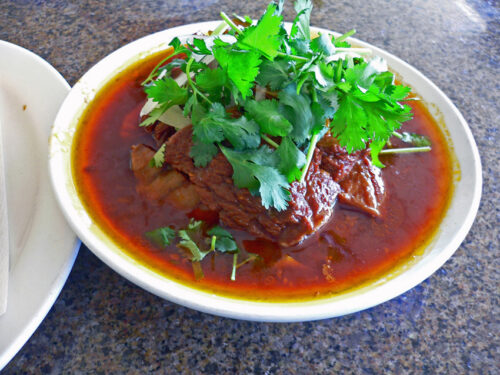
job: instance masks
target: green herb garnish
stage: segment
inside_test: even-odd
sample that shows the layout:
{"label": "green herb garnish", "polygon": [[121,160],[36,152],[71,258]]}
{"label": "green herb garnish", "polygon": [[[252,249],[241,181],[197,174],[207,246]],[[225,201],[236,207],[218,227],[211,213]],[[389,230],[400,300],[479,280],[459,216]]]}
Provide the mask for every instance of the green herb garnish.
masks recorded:
{"label": "green herb garnish", "polygon": [[[223,22],[210,37],[193,36],[193,40],[181,42],[177,37],[170,44],[173,48],[172,57],[184,53],[185,59],[176,58],[165,64],[166,60],[157,66],[145,81],[147,96],[157,104],[142,125],[152,124],[172,106],[182,105],[184,116],[189,117],[193,125],[193,145],[189,153],[197,167],[205,167],[220,150],[233,167],[233,179],[236,187],[249,189],[251,193],[260,197],[264,207],[282,211],[288,207],[290,183],[304,180],[317,143],[328,130],[349,153],[370,147],[373,164],[383,168],[378,156],[388,140],[401,125],[412,117],[409,106],[403,103],[411,89],[394,83],[394,75],[388,71],[385,62],[377,57],[369,59],[370,49],[352,47],[345,39],[354,34],[352,30],[337,38],[325,33],[312,38],[309,23],[312,6],[311,0],[300,0],[295,2],[296,17],[289,33],[284,27],[281,14],[283,2],[269,4],[263,16],[254,24],[247,27],[237,26],[225,13],[221,13]],[[174,68],[180,68],[184,74],[174,80],[170,75]],[[216,35],[227,27],[228,35]],[[155,166],[160,166],[159,157],[154,160]]]}
{"label": "green herb garnish", "polygon": [[162,227],[145,233],[146,238],[147,238],[158,246],[163,247],[169,246],[171,242],[176,236],[176,231],[170,227]]}
{"label": "green herb garnish", "polygon": [[[191,220],[186,228],[181,229],[177,231],[168,226],[159,228],[145,233],[146,238],[159,247],[165,247],[173,244],[174,240],[178,240],[177,246],[188,251],[189,257],[193,265],[193,269],[196,279],[200,279],[204,277],[203,271],[201,267],[201,263],[206,256],[213,252],[229,254],[233,255],[233,266],[231,274],[231,280],[234,281],[236,277],[236,270],[241,264],[237,264],[238,256],[240,251],[231,233],[219,226],[215,226],[205,232],[204,228],[206,224],[202,221]],[[243,264],[250,260],[247,259]]]}

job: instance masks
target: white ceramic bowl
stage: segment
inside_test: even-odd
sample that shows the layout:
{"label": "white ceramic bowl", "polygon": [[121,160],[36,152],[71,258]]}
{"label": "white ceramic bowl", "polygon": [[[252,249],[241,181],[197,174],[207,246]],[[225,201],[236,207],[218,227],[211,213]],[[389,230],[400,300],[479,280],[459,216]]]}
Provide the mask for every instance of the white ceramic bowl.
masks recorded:
{"label": "white ceramic bowl", "polygon": [[[51,139],[49,161],[52,180],[57,198],[68,221],[82,241],[103,261],[123,276],[152,293],[179,304],[208,313],[239,319],[263,321],[306,321],[344,315],[371,307],[398,296],[421,282],[442,266],[458,247],[471,227],[479,205],[482,181],[480,159],[473,137],[463,117],[444,93],[422,74],[398,58],[366,43],[352,39],[354,44],[371,48],[375,54],[386,59],[390,67],[428,103],[432,103],[430,110],[441,116],[453,148],[461,151],[455,155],[461,178],[454,181],[454,192],[449,207],[437,233],[422,254],[392,275],[385,275],[367,286],[335,295],[331,298],[299,302],[256,302],[224,297],[197,290],[175,282],[153,271],[126,254],[98,227],[94,225],[79,199],[71,173],[71,146],[76,127],[87,104],[104,85],[123,68],[149,54],[166,48],[173,37],[214,29],[219,22],[206,22],[178,27],[150,35],[122,47],[105,58],[88,71],[74,86],[61,107],[56,119]],[[328,30],[315,29],[322,33]]]}

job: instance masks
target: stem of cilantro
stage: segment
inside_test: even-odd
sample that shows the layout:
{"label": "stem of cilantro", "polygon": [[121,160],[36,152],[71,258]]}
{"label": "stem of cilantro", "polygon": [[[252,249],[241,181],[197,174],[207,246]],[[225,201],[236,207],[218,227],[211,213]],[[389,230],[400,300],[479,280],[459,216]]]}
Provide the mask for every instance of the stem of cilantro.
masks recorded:
{"label": "stem of cilantro", "polygon": [[431,151],[431,147],[427,146],[423,146],[425,147],[421,147],[401,148],[385,149],[380,151],[379,154],[395,154],[410,153],[423,152],[427,152]]}
{"label": "stem of cilantro", "polygon": [[309,59],[305,57],[294,55],[290,55],[283,52],[278,51],[277,54],[277,56],[284,57],[294,60],[302,62],[306,62],[310,60]]}
{"label": "stem of cilantro", "polygon": [[310,143],[308,151],[306,158],[306,163],[302,170],[300,179],[300,183],[303,183],[305,179],[307,172],[308,169],[312,160],[313,155],[319,135],[319,133],[315,133],[312,137]]}
{"label": "stem of cilantro", "polygon": [[317,92],[315,88],[313,86],[312,88],[311,93],[313,101],[313,102],[317,102],[318,100],[317,96]]}
{"label": "stem of cilantro", "polygon": [[403,137],[403,135],[395,131],[392,133],[392,135],[398,137],[396,138],[402,139]]}
{"label": "stem of cilantro", "polygon": [[213,235],[211,240],[211,244],[210,251],[215,251],[216,237],[217,236]]}
{"label": "stem of cilantro", "polygon": [[172,54],[169,54],[166,58],[162,59],[153,69],[148,76],[142,83],[141,81],[141,86],[143,86],[151,81],[154,77],[158,69],[168,60],[172,57]]}
{"label": "stem of cilantro", "polygon": [[231,277],[231,281],[235,281],[236,277],[237,262],[238,254],[237,252],[233,254],[233,263]]}
{"label": "stem of cilantro", "polygon": [[229,17],[225,12],[221,11],[220,14],[221,17],[238,35],[239,33],[240,35],[241,31],[238,27]]}
{"label": "stem of cilantro", "polygon": [[300,95],[300,93],[302,86],[306,80],[307,80],[308,76],[306,73],[300,80],[297,85],[297,89],[296,91],[297,95]]}
{"label": "stem of cilantro", "polygon": [[244,265],[249,262],[256,260],[259,256],[255,254],[253,254],[249,256],[249,257],[238,264],[237,263],[236,268],[238,268]]}
{"label": "stem of cilantro", "polygon": [[337,83],[340,82],[340,81],[342,77],[342,73],[343,67],[342,68],[343,63],[342,61],[338,61],[337,64],[337,69],[335,75],[335,80]]}
{"label": "stem of cilantro", "polygon": [[227,22],[223,21],[213,30],[213,31],[211,35],[218,35],[222,33],[228,26]]}
{"label": "stem of cilantro", "polygon": [[[306,163],[301,172],[301,175],[299,180],[301,184],[302,183],[304,182],[307,172],[308,169],[312,160],[314,150],[319,139],[319,133],[317,132],[313,134],[306,157]],[[317,102],[317,94],[316,90],[313,86],[312,89],[311,93],[313,101],[313,102]]]}
{"label": "stem of cilantro", "polygon": [[186,69],[186,74],[188,82],[188,83],[191,87],[196,95],[198,95],[208,102],[209,104],[213,104],[212,103],[204,94],[199,91],[192,79],[190,73],[190,69],[194,59],[195,58],[191,57],[187,64]]}
{"label": "stem of cilantro", "polygon": [[348,38],[356,33],[356,31],[355,29],[351,29],[351,30],[342,35],[337,38],[335,38],[335,42],[341,42]]}
{"label": "stem of cilantro", "polygon": [[272,146],[277,149],[279,146],[279,145],[266,135],[265,134],[261,134],[261,138]]}
{"label": "stem of cilantro", "polygon": [[204,274],[200,262],[196,261],[197,262],[192,262],[193,273],[194,273],[196,281],[201,279],[204,278]]}

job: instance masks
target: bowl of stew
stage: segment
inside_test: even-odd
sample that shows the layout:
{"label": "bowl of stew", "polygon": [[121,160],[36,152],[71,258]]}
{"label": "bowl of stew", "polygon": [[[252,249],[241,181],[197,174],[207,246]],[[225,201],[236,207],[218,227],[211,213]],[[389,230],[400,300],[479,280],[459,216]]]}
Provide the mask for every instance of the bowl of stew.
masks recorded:
{"label": "bowl of stew", "polygon": [[[139,286],[165,299],[200,311],[232,318],[262,321],[302,321],[334,317],[366,309],[398,296],[426,279],[449,259],[465,237],[472,224],[479,205],[482,179],[479,155],[473,137],[462,115],[442,91],[418,71],[398,58],[376,47],[352,38],[351,43],[386,60],[391,72],[420,99],[409,102],[414,117],[403,125],[405,131],[424,135],[431,141],[432,151],[424,153],[381,155],[384,198],[383,204],[364,208],[348,197],[356,180],[372,172],[370,168],[339,182],[344,198],[331,203],[329,215],[314,233],[295,238],[295,220],[270,213],[264,219],[246,206],[238,189],[224,186],[230,172],[217,170],[217,157],[199,174],[192,166],[152,168],[150,163],[160,146],[153,130],[147,131],[139,125],[144,118],[140,113],[148,99],[141,84],[157,64],[170,56],[169,43],[176,37],[215,30],[220,22],[204,22],[170,29],[142,38],[115,51],[91,68],[73,87],[57,115],[50,140],[50,172],[55,193],[67,220],[85,245],[114,270]],[[195,263],[178,244],[197,231],[201,233],[217,233],[221,239],[228,231],[239,252],[218,253],[206,251],[202,261]],[[177,160],[182,144],[168,132],[165,138],[167,160]],[[157,240],[176,232],[169,245],[159,245]],[[271,218],[275,237],[270,236],[271,229],[258,227]],[[339,35],[323,29],[314,29],[320,35]],[[360,169],[366,154],[351,164]],[[317,146],[323,151],[328,145],[328,139]],[[314,216],[321,209],[310,202]],[[229,211],[238,217],[234,226]],[[398,139],[391,142],[398,147]]]}

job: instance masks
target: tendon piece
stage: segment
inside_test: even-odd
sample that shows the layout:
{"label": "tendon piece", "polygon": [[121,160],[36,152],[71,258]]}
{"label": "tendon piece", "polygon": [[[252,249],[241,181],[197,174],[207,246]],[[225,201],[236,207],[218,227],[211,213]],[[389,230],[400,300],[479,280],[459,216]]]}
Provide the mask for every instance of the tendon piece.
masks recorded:
{"label": "tendon piece", "polygon": [[248,190],[235,187],[232,178],[233,171],[231,165],[221,153],[217,154],[205,168],[196,168],[189,154],[192,143],[192,127],[186,127],[170,138],[167,144],[165,155],[165,160],[174,168],[187,175],[198,191],[202,203],[208,206],[211,210],[218,211],[220,219],[224,224],[232,228],[244,230],[258,237],[278,242],[282,246],[287,247],[297,244],[321,227],[331,216],[340,188],[328,173],[319,168],[321,157],[320,153],[316,152],[306,177],[305,183],[293,182],[290,187],[291,198],[287,209],[279,212],[273,208],[267,209],[263,207],[260,198],[251,194]]}
{"label": "tendon piece", "polygon": [[132,146],[131,155],[131,168],[137,180],[137,184],[136,188],[139,194],[151,200],[156,201],[161,203],[167,201],[172,204],[181,209],[192,210],[199,204],[199,196],[191,183],[180,173],[174,170],[165,170],[158,168],[151,167],[149,163],[155,153],[153,149],[145,145],[141,144]]}

